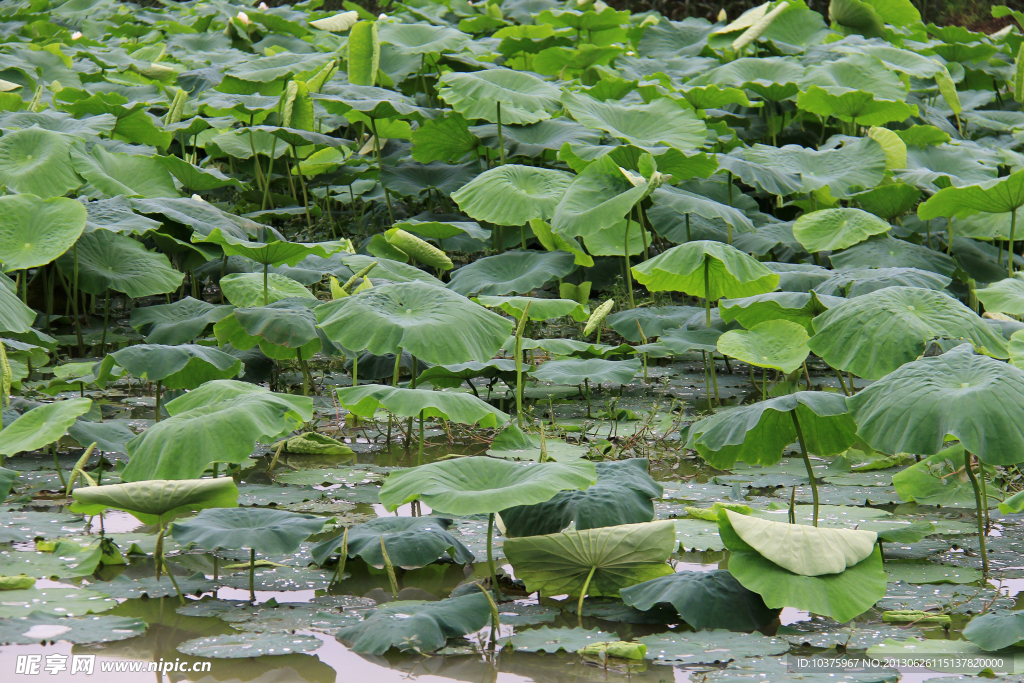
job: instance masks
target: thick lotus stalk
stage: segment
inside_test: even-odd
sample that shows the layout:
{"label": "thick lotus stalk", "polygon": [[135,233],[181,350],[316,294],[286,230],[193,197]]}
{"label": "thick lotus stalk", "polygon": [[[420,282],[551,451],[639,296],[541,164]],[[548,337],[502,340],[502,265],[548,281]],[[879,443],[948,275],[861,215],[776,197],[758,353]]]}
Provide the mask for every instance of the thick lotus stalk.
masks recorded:
{"label": "thick lotus stalk", "polygon": [[739,51],[760,37],[769,27],[774,20],[785,11],[789,9],[789,2],[784,2],[769,12],[761,19],[732,42],[732,50]]}
{"label": "thick lotus stalk", "polygon": [[528,319],[528,312],[531,302],[527,302],[516,328],[514,349],[516,369],[516,392],[517,418],[520,429],[523,427],[522,394],[522,338],[526,323]]}
{"label": "thick lotus stalk", "polygon": [[986,534],[984,520],[983,503],[981,489],[979,485],[978,478],[973,469],[972,455],[966,448],[964,451],[966,472],[971,482],[975,494],[977,523],[978,527],[980,548],[983,562],[983,574],[987,575],[989,568],[989,562],[987,554],[986,541]]}
{"label": "thick lotus stalk", "polygon": [[12,369],[6,354],[4,343],[0,340],[0,407],[9,407],[12,384]]}

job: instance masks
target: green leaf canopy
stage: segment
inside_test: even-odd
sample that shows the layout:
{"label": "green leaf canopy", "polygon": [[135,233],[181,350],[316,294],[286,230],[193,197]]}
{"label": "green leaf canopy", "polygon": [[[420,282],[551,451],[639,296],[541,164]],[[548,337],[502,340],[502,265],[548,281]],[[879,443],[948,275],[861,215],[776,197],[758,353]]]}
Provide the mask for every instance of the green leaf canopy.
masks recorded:
{"label": "green leaf canopy", "polygon": [[654,517],[653,500],[660,500],[664,489],[647,474],[647,460],[641,457],[614,462],[600,462],[596,464],[597,482],[584,491],[562,491],[548,501],[527,506],[519,506],[500,511],[505,536],[514,537],[542,535],[560,532],[574,522],[577,530],[650,522]]}
{"label": "green leaf canopy", "polygon": [[1024,461],[1024,370],[985,356],[975,355],[969,345],[961,345],[939,356],[926,358],[905,364],[847,400],[851,414],[858,427],[858,435],[874,448],[889,453],[935,454],[942,450],[946,436],[957,437],[966,449],[990,465],[1009,465]]}
{"label": "green leaf canopy", "polygon": [[890,225],[885,221],[865,211],[858,209],[842,208],[838,209],[826,209],[805,214],[797,219],[793,227],[794,237],[810,252],[829,251],[843,249],[863,241],[871,236],[888,232]]}
{"label": "green leaf canopy", "polygon": [[635,184],[624,174],[615,160],[606,155],[585,169],[573,179],[558,203],[551,220],[551,228],[564,237],[586,236],[615,225],[630,213],[634,205],[649,195],[655,188],[655,184],[644,180]]}
{"label": "green leaf canopy", "polygon": [[1007,358],[1006,341],[969,308],[946,294],[930,290],[906,287],[888,287],[855,298],[831,308],[813,320],[814,333],[809,342],[810,350],[835,368],[851,372],[860,377],[874,380],[923,355],[929,342],[938,338],[970,340],[977,348],[999,358]]}
{"label": "green leaf canopy", "polygon": [[753,631],[772,621],[778,615],[778,610],[767,608],[759,595],[745,588],[726,570],[715,570],[707,572],[682,571],[621,589],[620,595],[625,604],[647,612],[659,604],[670,604],[685,622],[698,631],[705,629],[728,629],[736,631]]}
{"label": "green leaf canopy", "polygon": [[757,324],[747,330],[731,330],[726,332],[718,339],[717,348],[723,354],[759,367],[777,369],[789,374],[800,368],[809,354],[807,343],[809,336],[805,328],[797,323],[784,320],[771,320]]}
{"label": "green leaf canopy", "polygon": [[[451,520],[437,517],[384,517],[348,528],[347,545],[348,557],[362,557],[369,565],[383,569],[385,564],[381,546],[382,539],[392,565],[408,570],[423,567],[446,555],[456,563],[465,565],[473,562],[474,556],[464,544],[448,532]],[[311,553],[314,561],[321,565],[344,544],[344,532],[313,547]]]}
{"label": "green leaf canopy", "polygon": [[572,175],[558,170],[508,164],[485,171],[453,193],[452,198],[466,214],[475,219],[501,225],[522,225],[532,219],[548,220],[553,216],[561,198],[573,180]]}
{"label": "green leaf canopy", "polygon": [[667,98],[660,98],[646,104],[624,104],[613,100],[601,101],[584,94],[566,91],[561,97],[562,103],[573,118],[588,128],[601,130],[632,145],[649,150],[666,146],[682,150],[692,150],[703,146],[706,139],[706,126],[692,111]]}
{"label": "green leaf canopy", "polygon": [[295,359],[300,351],[303,358],[308,360],[324,347],[333,348],[332,344],[317,326],[314,309],[320,304],[319,300],[302,297],[289,297],[264,306],[234,309],[214,326],[214,334],[221,345],[229,344],[237,350],[248,350],[258,344],[265,355],[276,360]]}
{"label": "green leaf canopy", "polygon": [[1024,206],[1024,171],[1018,171],[1008,176],[971,185],[946,187],[918,206],[918,216],[922,221],[942,217],[965,218],[976,213],[1008,213]]}
{"label": "green leaf canopy", "polygon": [[154,525],[165,515],[173,516],[183,512],[215,507],[233,507],[237,505],[238,489],[233,479],[228,476],[212,479],[176,480],[151,480],[120,484],[75,488],[72,493],[75,502],[70,510],[86,515],[95,515],[106,509],[117,509],[130,513],[145,524]]}
{"label": "green leaf canopy", "polygon": [[780,461],[785,447],[797,440],[797,434],[793,419],[788,413],[795,411],[803,432],[810,453],[823,456],[840,454],[856,442],[856,426],[848,411],[844,395],[804,391],[725,411],[704,419],[690,427],[686,447],[695,449],[715,469],[731,469],[738,460],[751,464],[771,465]]}
{"label": "green leaf canopy", "polygon": [[586,380],[593,383],[613,382],[623,384],[630,382],[640,371],[640,359],[624,361],[612,361],[596,358],[581,360],[568,360],[548,361],[531,371],[531,377],[540,380],[569,385],[581,385]]}
{"label": "green leaf canopy", "polygon": [[584,489],[596,482],[596,471],[593,463],[586,462],[523,464],[477,456],[437,462],[407,470],[392,473],[385,482],[379,494],[380,501],[390,512],[413,500],[421,500],[435,511],[448,514],[461,515],[499,512],[510,507],[545,502],[562,490]]}
{"label": "green leaf canopy", "polygon": [[453,273],[448,288],[453,291],[466,296],[475,295],[494,295],[525,294],[543,286],[552,280],[566,276],[575,269],[573,254],[565,251],[542,252],[531,250],[514,250],[482,258],[460,268]]}
{"label": "green leaf canopy", "polygon": [[481,119],[493,123],[498,121],[498,104],[500,103],[500,119],[503,124],[528,124],[550,118],[551,114],[559,108],[561,91],[556,86],[529,73],[507,69],[495,69],[475,72],[448,72],[439,79],[439,95],[456,111],[468,119]]}
{"label": "green leaf canopy", "polygon": [[17,194],[0,197],[0,224],[4,225],[0,233],[0,260],[5,271],[31,268],[47,264],[72,248],[84,231],[87,219],[87,211],[81,203],[74,200],[60,197],[46,199],[30,194]]}
{"label": "green leaf canopy", "polygon": [[105,382],[115,364],[125,369],[134,377],[151,381],[162,381],[167,389],[193,389],[208,381],[227,379],[240,375],[242,368],[241,361],[231,355],[212,347],[191,344],[174,346],[166,345],[140,344],[127,347],[108,355],[95,371],[98,382]]}
{"label": "green leaf canopy", "polygon": [[[83,235],[78,239],[77,247],[78,287],[89,294],[100,295],[110,289],[127,294],[132,299],[175,291],[181,284],[184,274],[174,269],[166,255],[150,251],[139,241],[108,230],[97,230]],[[56,260],[59,267],[69,281],[74,274],[75,260],[70,252],[66,252]]]}
{"label": "green leaf canopy", "polygon": [[190,297],[186,297],[170,304],[163,304],[141,308],[134,308],[131,312],[131,326],[141,334],[146,335],[145,342],[152,344],[168,344],[173,345],[187,343],[202,335],[208,326],[213,325],[232,313],[233,305],[216,305]]}
{"label": "green leaf canopy", "polygon": [[719,533],[725,545],[730,551],[729,571],[745,588],[761,595],[768,608],[792,607],[828,616],[840,622],[847,622],[871,608],[886,594],[887,581],[880,552],[876,546],[870,556],[840,573],[817,576],[806,576],[793,573],[764,557],[742,539],[733,529],[726,512],[722,511],[719,518]]}
{"label": "green leaf canopy", "polygon": [[768,293],[735,299],[724,299],[719,302],[719,310],[723,322],[737,321],[749,329],[763,322],[775,320],[785,320],[800,324],[809,332],[813,332],[812,320],[828,309],[845,301],[843,298],[823,295],[812,292],[772,292]]}
{"label": "green leaf canopy", "polygon": [[238,307],[248,308],[264,305],[264,281],[267,283],[267,298],[266,303],[272,303],[287,298],[296,297],[315,298],[313,294],[305,287],[291,278],[275,273],[269,273],[266,277],[260,273],[232,273],[220,279],[219,285],[230,303]]}
{"label": "green leaf canopy", "polygon": [[0,455],[10,456],[22,452],[36,450],[56,441],[62,437],[78,417],[88,412],[92,406],[91,398],[75,398],[42,405],[24,413],[0,431]]}
{"label": "green leaf canopy", "polygon": [[176,522],[172,529],[173,538],[182,545],[192,543],[208,551],[218,548],[237,549],[252,549],[261,553],[271,555],[291,553],[298,549],[302,541],[323,529],[325,519],[321,517],[258,507],[207,508],[191,519]]}
{"label": "green leaf canopy", "polygon": [[127,449],[131,460],[120,477],[126,482],[153,479],[198,479],[211,462],[242,462],[251,455],[258,440],[266,444],[290,433],[312,418],[312,398],[274,393],[260,387],[233,380],[216,380],[169,402],[165,406],[171,417],[154,425],[127,443]]}
{"label": "green leaf canopy", "polygon": [[573,531],[547,535],[507,539],[503,547],[506,557],[513,566],[517,577],[524,581],[528,591],[537,591],[546,596],[566,594],[579,597],[590,575],[586,593],[592,596],[618,596],[620,589],[673,573],[666,560],[678,545],[672,520],[638,524],[629,524],[582,531]]}
{"label": "green leaf canopy", "polygon": [[779,276],[751,257],[735,248],[720,242],[704,240],[678,245],[632,268],[633,276],[651,291],[677,291],[714,300],[724,297],[735,298],[755,295],[772,291],[778,286]]}
{"label": "green leaf canopy", "polygon": [[382,655],[393,647],[404,650],[415,649],[421,652],[433,652],[443,647],[449,638],[459,637],[476,631],[483,627],[490,617],[490,603],[482,591],[471,594],[434,602],[406,601],[394,602],[370,612],[362,622],[339,630],[335,636],[340,640],[351,643],[352,652],[376,655]]}
{"label": "green leaf canopy", "polygon": [[486,428],[497,428],[509,420],[510,416],[471,394],[391,387],[383,385],[367,385],[341,388],[336,391],[339,403],[358,416],[372,417],[380,405],[390,412],[403,417],[413,417],[421,414],[425,418],[440,418],[461,424],[476,425]]}
{"label": "green leaf canopy", "polygon": [[[451,364],[472,360],[487,362],[498,351],[512,330],[512,322],[452,291],[419,282],[407,282],[377,286],[353,296],[318,307],[316,312],[320,327],[331,340],[345,348],[357,350],[366,349],[376,355],[395,353],[400,349],[430,363]],[[453,329],[461,331],[457,336],[450,333]]]}

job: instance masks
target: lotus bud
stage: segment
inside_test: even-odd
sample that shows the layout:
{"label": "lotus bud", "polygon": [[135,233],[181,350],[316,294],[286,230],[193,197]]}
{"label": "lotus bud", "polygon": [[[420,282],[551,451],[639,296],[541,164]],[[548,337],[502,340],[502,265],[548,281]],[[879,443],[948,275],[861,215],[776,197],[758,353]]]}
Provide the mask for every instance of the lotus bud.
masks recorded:
{"label": "lotus bud", "polygon": [[261,10],[265,10],[269,9],[267,4],[265,2],[261,2],[257,8]]}
{"label": "lotus bud", "polygon": [[236,17],[238,21],[246,25],[250,24],[252,23],[247,14],[243,11],[239,11]]}
{"label": "lotus bud", "polygon": [[719,22],[723,22],[723,23],[727,21],[728,16],[723,7],[718,14],[717,19]]}
{"label": "lotus bud", "polygon": [[384,13],[381,13],[378,18],[379,21],[384,21],[388,19],[388,15]]}
{"label": "lotus bud", "polygon": [[191,199],[205,203],[205,200],[198,194],[191,194]]}
{"label": "lotus bud", "polygon": [[71,36],[72,41],[73,40],[77,40],[83,37],[83,35],[81,31],[75,31]]}

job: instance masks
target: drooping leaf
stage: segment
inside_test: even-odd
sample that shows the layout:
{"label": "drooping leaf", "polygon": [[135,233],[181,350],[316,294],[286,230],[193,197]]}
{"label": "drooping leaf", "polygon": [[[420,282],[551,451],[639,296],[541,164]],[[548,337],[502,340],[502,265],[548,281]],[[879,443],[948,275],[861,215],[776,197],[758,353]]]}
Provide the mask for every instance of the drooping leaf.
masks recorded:
{"label": "drooping leaf", "polygon": [[736,631],[753,631],[774,619],[778,611],[767,608],[759,595],[746,589],[726,570],[714,570],[709,572],[682,571],[641,583],[621,590],[620,594],[625,604],[647,611],[660,604],[669,604],[677,611],[680,617],[696,630],[711,629],[728,629]]}
{"label": "drooping leaf", "polygon": [[[423,567],[445,556],[459,564],[473,563],[474,556],[464,544],[448,532],[451,520],[434,517],[391,517],[375,519],[348,529],[347,542],[348,557],[361,557],[369,564],[378,568],[384,568],[385,564],[381,547],[382,539],[390,561],[393,565],[407,570]],[[314,561],[322,565],[334,552],[339,550],[345,541],[345,533],[341,533],[313,547],[312,554]]]}
{"label": "drooping leaf", "polygon": [[405,601],[394,602],[370,612],[360,624],[341,629],[335,636],[340,640],[350,642],[352,651],[381,656],[392,647],[405,650],[414,648],[422,652],[432,652],[443,647],[448,639],[462,636],[477,631],[485,625],[490,617],[490,605],[486,596],[480,592],[435,602]]}
{"label": "drooping leaf", "polygon": [[828,209],[817,211],[801,216],[794,225],[793,230],[794,237],[810,252],[829,251],[843,249],[863,241],[873,235],[886,233],[890,228],[889,224],[866,211],[845,208],[847,209]]}
{"label": "drooping leaf", "polygon": [[725,297],[733,298],[754,295],[774,290],[779,283],[779,276],[746,254],[731,246],[711,241],[696,241],[676,246],[632,268],[634,277],[651,291],[678,291],[715,300]]}
{"label": "drooping leaf", "polygon": [[412,389],[379,385],[345,387],[337,391],[338,401],[356,415],[372,417],[380,405],[392,413],[404,417],[412,417],[421,415],[425,418],[440,418],[463,424],[477,424],[485,428],[497,428],[509,419],[509,415],[494,408],[482,400],[469,394]]}
{"label": "drooping leaf", "polygon": [[[246,308],[264,305],[264,283],[265,279],[263,273],[232,273],[220,279],[220,286],[229,302],[238,307]],[[287,298],[294,297],[315,298],[313,294],[304,286],[292,279],[276,273],[270,273],[266,275],[267,295],[266,303],[271,303]]]}
{"label": "drooping leaf", "polygon": [[[77,243],[78,286],[84,291],[94,295],[101,295],[109,289],[127,294],[132,299],[175,291],[181,284],[184,274],[175,270],[165,254],[147,250],[143,244],[136,240],[107,230],[97,230],[81,236]],[[70,279],[74,275],[76,264],[73,254],[66,252],[56,260],[62,272]]]}
{"label": "drooping leaf", "polygon": [[610,382],[627,385],[641,370],[641,364],[639,359],[623,361],[613,361],[596,358],[582,360],[566,360],[548,361],[538,367],[530,373],[533,378],[558,384],[577,385],[583,384],[585,380],[595,384]]}
{"label": "drooping leaf", "polygon": [[167,389],[193,389],[208,381],[227,379],[237,376],[242,371],[242,363],[237,358],[215,348],[193,344],[175,346],[143,344],[127,347],[108,355],[95,371],[99,383],[107,381],[111,369],[115,366],[123,368],[136,378],[161,381]]}
{"label": "drooping leaf", "polygon": [[784,320],[771,320],[759,323],[747,330],[733,330],[725,332],[718,340],[717,345],[721,353],[755,366],[780,370],[788,374],[800,368],[810,353],[806,343],[809,337],[805,328],[797,323]]}
{"label": "drooping leaf", "polygon": [[154,525],[163,515],[170,519],[179,512],[193,511],[213,507],[233,507],[237,505],[238,489],[231,477],[221,477],[214,479],[177,480],[151,480],[129,483],[75,488],[72,493],[75,502],[72,506],[73,511],[88,515],[96,515],[107,508],[127,511],[145,524]]}
{"label": "drooping leaf", "polygon": [[552,280],[566,276],[576,267],[573,254],[563,251],[540,252],[533,250],[511,250],[494,256],[484,257],[458,269],[452,274],[448,289],[465,296],[476,295],[503,296],[513,294],[526,294],[545,285]]}
{"label": "drooping leaf", "polygon": [[505,124],[530,124],[550,117],[560,106],[559,98],[561,93],[557,87],[529,73],[507,69],[495,69],[475,72],[450,72],[443,75],[439,82],[439,95],[456,111],[468,119],[481,119],[493,123],[498,121],[498,103],[500,103],[501,122]]}
{"label": "drooping leaf", "polygon": [[0,431],[0,455],[12,456],[20,452],[36,450],[54,442],[61,438],[78,417],[90,411],[93,402],[88,398],[73,398],[42,405],[24,413]]}
{"label": "drooping leaf", "polygon": [[657,99],[647,104],[626,104],[613,101],[600,101],[586,95],[566,92],[561,97],[562,103],[571,116],[588,128],[601,130],[630,144],[647,149],[667,146],[682,150],[690,150],[703,146],[706,136],[706,126],[692,111],[678,105],[668,98]]}
{"label": "drooping leaf", "polygon": [[175,540],[182,545],[192,543],[207,550],[219,548],[236,549],[253,549],[262,554],[282,554],[294,552],[307,537],[321,531],[324,525],[325,518],[279,510],[254,507],[234,507],[230,508],[206,508],[195,517],[174,523],[172,534]]}

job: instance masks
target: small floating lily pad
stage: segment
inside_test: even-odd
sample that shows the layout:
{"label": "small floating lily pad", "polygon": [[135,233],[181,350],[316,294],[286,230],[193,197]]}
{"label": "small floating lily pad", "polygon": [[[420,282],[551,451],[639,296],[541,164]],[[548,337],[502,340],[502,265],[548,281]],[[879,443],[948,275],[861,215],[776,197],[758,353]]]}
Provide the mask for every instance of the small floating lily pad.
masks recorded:
{"label": "small floating lily pad", "polygon": [[[107,582],[98,582],[92,586],[114,598],[139,598],[145,596],[152,598],[158,598],[176,595],[176,590],[168,577],[163,576],[159,581],[153,577],[147,577],[139,579],[130,579],[122,574]],[[183,594],[196,595],[203,592],[213,592],[217,586],[216,582],[206,579],[203,574],[197,573],[189,577],[177,577],[176,581]]]}
{"label": "small floating lily pad", "polygon": [[0,644],[37,644],[43,641],[68,641],[74,643],[95,643],[122,640],[140,635],[146,630],[146,623],[138,619],[118,616],[101,616],[61,617],[36,611],[27,615],[0,620]]}
{"label": "small floating lily pad", "polygon": [[220,635],[189,640],[178,645],[176,650],[188,655],[213,658],[246,658],[264,656],[287,655],[314,651],[322,645],[321,641],[313,636],[286,634],[246,633]]}
{"label": "small floating lily pad", "polygon": [[790,644],[782,639],[764,636],[758,633],[741,633],[720,629],[689,633],[667,633],[648,636],[636,639],[648,647],[647,658],[659,661],[682,662],[689,664],[709,664],[747,657],[782,654],[790,648]]}
{"label": "small floating lily pad", "polygon": [[537,629],[523,630],[501,640],[502,646],[509,646],[516,651],[531,652],[546,652],[553,653],[563,650],[571,653],[580,650],[589,645],[602,642],[612,642],[618,640],[618,636],[614,633],[610,633],[595,629],[588,630],[580,628],[558,628],[544,627]]}
{"label": "small floating lily pad", "polygon": [[927,562],[887,562],[884,567],[890,582],[901,581],[912,584],[965,584],[974,583],[981,579],[983,575],[981,570],[965,567],[956,567]]}

